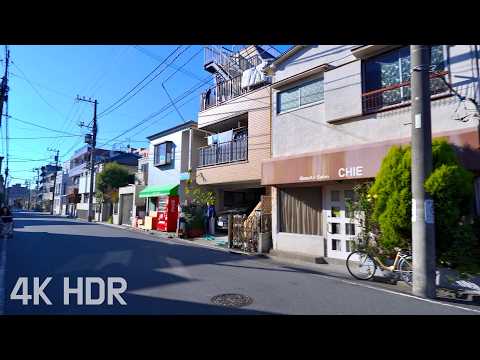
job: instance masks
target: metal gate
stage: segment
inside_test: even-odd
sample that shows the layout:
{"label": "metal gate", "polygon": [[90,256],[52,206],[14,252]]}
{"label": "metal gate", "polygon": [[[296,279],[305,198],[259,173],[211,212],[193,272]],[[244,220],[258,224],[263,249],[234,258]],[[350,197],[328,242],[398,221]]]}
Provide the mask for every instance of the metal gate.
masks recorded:
{"label": "metal gate", "polygon": [[121,195],[122,202],[121,213],[121,224],[131,225],[132,210],[133,202],[133,194],[124,194],[126,195]]}
{"label": "metal gate", "polygon": [[233,215],[233,234],[231,247],[239,249],[246,252],[250,252],[254,253],[258,251],[258,244],[260,233],[267,233],[271,231],[271,214],[266,214],[259,211],[254,211],[256,212],[248,217],[245,215]]}

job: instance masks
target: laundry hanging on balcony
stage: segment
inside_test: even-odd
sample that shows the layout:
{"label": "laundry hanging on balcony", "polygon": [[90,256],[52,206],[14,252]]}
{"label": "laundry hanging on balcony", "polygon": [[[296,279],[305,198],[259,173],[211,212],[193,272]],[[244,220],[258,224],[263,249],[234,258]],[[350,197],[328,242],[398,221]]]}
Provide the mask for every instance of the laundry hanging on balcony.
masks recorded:
{"label": "laundry hanging on balcony", "polygon": [[214,134],[207,137],[208,146],[218,143],[218,134]]}
{"label": "laundry hanging on balcony", "polygon": [[233,137],[233,130],[231,130],[217,134],[218,136],[218,144],[225,143],[232,141]]}
{"label": "laundry hanging on balcony", "polygon": [[267,77],[263,71],[263,70],[268,64],[266,60],[262,59],[261,63],[255,67],[250,68],[246,70],[242,73],[241,85],[242,89],[244,89],[266,81]]}

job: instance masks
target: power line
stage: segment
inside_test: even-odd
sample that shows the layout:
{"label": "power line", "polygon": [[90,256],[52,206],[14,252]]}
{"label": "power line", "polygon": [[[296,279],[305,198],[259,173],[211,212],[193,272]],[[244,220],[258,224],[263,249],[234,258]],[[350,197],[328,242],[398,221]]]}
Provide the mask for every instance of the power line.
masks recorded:
{"label": "power line", "polygon": [[[114,111],[130,100],[154,80],[164,72],[167,68],[166,66],[165,68],[161,70],[152,78],[141,87],[134,93],[129,97],[124,100],[118,105],[112,109],[108,110],[108,112],[102,112],[102,117],[107,115]],[[173,59],[171,63],[175,62],[190,46],[189,46],[181,52]]]}
{"label": "power line", "polygon": [[98,116],[100,116],[112,108],[126,97],[131,93],[156,71],[179,49],[183,46],[182,45],[178,45],[176,49],[171,52],[165,59],[148,74],[131,89],[116,101],[110,105],[103,111],[98,114]]}
{"label": "power line", "polygon": [[[156,61],[161,61],[161,59],[157,56],[153,54],[149,51],[137,45],[132,45],[132,47],[148,56],[153,59],[158,60]],[[167,66],[180,71],[185,74],[197,80],[201,80],[201,78],[195,74],[187,70],[183,69],[181,69],[171,64],[167,64]]]}
{"label": "power line", "polygon": [[90,88],[90,90],[92,93],[92,95],[95,95],[95,92],[99,90],[99,88],[106,82],[101,82],[100,79],[104,80],[106,76],[113,68],[113,64],[111,63],[116,64],[120,58],[129,48],[128,46],[125,46],[123,50],[124,51],[119,51],[116,57],[110,62],[104,65],[106,65],[104,69],[100,75]]}
{"label": "power line", "polygon": [[[130,128],[124,131],[119,135],[113,138],[101,145],[99,146],[104,146],[112,141],[117,139],[121,137],[127,133],[133,130],[144,123],[152,119],[160,114],[172,106],[172,104],[167,104],[165,105],[159,110],[153,113],[140,121]],[[191,89],[186,91],[186,92],[175,99],[174,102],[179,102],[177,101],[181,100],[193,92],[212,80],[212,79],[209,75],[208,78],[203,82],[197,86],[192,87]]]}
{"label": "power line", "polygon": [[29,83],[32,88],[42,100],[47,105],[56,112],[63,118],[65,118],[65,115],[61,112],[58,109],[48,102],[38,90],[28,78],[21,68],[14,62],[11,62],[22,74],[25,78],[25,80]]}
{"label": "power line", "polygon": [[84,136],[83,134],[80,134],[76,135],[72,135],[54,136],[36,137],[9,137],[9,140],[34,140],[53,139],[62,138],[77,137],[81,136],[80,137]]}
{"label": "power line", "polygon": [[[60,96],[64,97],[71,98],[71,95],[55,90],[44,85],[38,82],[32,81],[23,76],[16,74],[10,71],[9,74],[12,75],[17,78],[22,79],[33,84],[35,84],[39,87],[54,93]],[[15,65],[13,62],[11,63]]]}
{"label": "power line", "polygon": [[12,116],[8,116],[9,119],[13,119],[20,122],[37,127],[50,131],[64,134],[69,135],[77,136],[81,136],[81,134],[75,134],[58,130],[53,129],[36,124],[25,120],[23,120],[17,117]]}

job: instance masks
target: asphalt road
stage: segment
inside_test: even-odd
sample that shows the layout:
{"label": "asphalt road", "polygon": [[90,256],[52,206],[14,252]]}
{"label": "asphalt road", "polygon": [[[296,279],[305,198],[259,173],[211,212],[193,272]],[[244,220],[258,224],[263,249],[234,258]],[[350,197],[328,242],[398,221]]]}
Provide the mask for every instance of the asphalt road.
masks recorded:
{"label": "asphalt road", "polygon": [[[480,313],[480,307],[465,307],[450,303],[423,300],[389,290],[384,287],[320,274],[292,266],[275,263],[268,259],[255,258],[207,248],[173,239],[159,239],[150,235],[58,217],[32,213],[15,213],[15,237],[7,242],[5,278],[3,284],[5,294],[3,314],[106,314],[242,314],[246,315],[265,314],[361,315],[384,314],[417,314],[472,315]],[[111,305],[76,305],[76,295],[70,295],[70,305],[64,305],[64,280],[66,276],[74,286],[78,277],[98,277],[106,281],[108,277],[123,277],[129,287],[121,296],[128,305],[121,305],[116,301]],[[28,294],[32,296],[33,278],[38,276],[40,283],[47,277],[53,278],[43,291],[53,305],[46,305],[40,297],[38,305],[34,305],[32,300],[28,300],[28,305],[22,305],[22,300],[10,300],[10,295],[19,277],[26,277],[28,281]],[[232,308],[215,305],[211,302],[211,297],[225,293],[247,294],[254,302],[246,307]],[[99,294],[98,288],[94,285],[91,297],[96,298]]]}

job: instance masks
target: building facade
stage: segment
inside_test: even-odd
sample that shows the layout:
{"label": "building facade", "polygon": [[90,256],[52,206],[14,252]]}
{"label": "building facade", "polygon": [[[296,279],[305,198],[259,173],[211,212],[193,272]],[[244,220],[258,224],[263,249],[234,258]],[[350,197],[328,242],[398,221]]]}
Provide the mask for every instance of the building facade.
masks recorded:
{"label": "building facade", "polygon": [[57,176],[55,190],[54,206],[53,213],[56,215],[62,215],[64,216],[68,214],[68,197],[67,190],[71,184],[69,174],[70,161],[67,161],[62,164],[62,169],[57,172]]}
{"label": "building facade", "polygon": [[41,166],[40,172],[40,176],[38,192],[37,203],[41,210],[47,212],[51,212],[53,205],[54,191],[54,187],[55,177],[57,173],[61,168],[54,165],[49,165]]}
{"label": "building facade", "polygon": [[[411,128],[410,83],[410,58],[408,46],[392,45],[316,45],[312,46],[295,46],[276,60],[268,69],[273,78],[271,95],[272,107],[272,158],[262,163],[262,185],[272,186],[272,217],[273,251],[299,254],[316,258],[322,257],[344,259],[348,256],[353,241],[360,230],[356,222],[347,211],[346,200],[353,197],[353,184],[374,178],[384,157],[392,145],[409,143]],[[478,119],[471,104],[460,101],[444,82],[449,83],[460,95],[479,99],[479,84],[478,47],[473,45],[432,45],[431,98],[432,137],[445,137],[459,149],[460,160],[478,176],[480,169]]]}
{"label": "building facade", "polygon": [[204,132],[207,143],[198,149],[199,163],[195,179],[198,184],[215,193],[217,211],[241,207],[252,209],[258,204],[263,195],[269,195],[269,188],[261,185],[261,161],[270,158],[271,147],[270,111],[271,107],[270,94],[270,86],[271,78],[264,74],[263,69],[274,60],[274,56],[259,46],[253,45],[236,52],[230,53],[217,46],[210,46],[206,48],[204,69],[212,74],[216,85],[201,94],[201,110],[198,115],[198,128]]}
{"label": "building facade", "polygon": [[8,206],[20,209],[24,209],[28,208],[29,203],[30,199],[30,193],[29,188],[25,186],[25,187],[20,184],[15,184],[12,186],[8,187],[7,192],[8,190]]}

